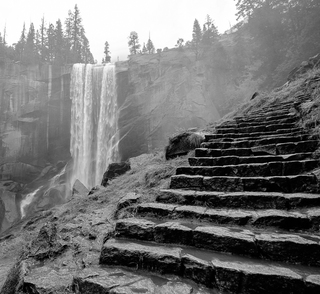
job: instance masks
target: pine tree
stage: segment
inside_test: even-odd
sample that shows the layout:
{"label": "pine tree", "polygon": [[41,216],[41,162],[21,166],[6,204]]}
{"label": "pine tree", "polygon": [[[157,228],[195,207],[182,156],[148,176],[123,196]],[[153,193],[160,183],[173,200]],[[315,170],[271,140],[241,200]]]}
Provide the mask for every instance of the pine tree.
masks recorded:
{"label": "pine tree", "polygon": [[40,35],[40,40],[38,41],[39,45],[40,49],[39,47],[40,58],[43,63],[47,58],[47,54],[46,41],[47,37],[46,33],[45,20],[42,16],[41,23],[39,31]]}
{"label": "pine tree", "polygon": [[147,54],[148,51],[146,46],[145,43],[143,43],[142,54]]}
{"label": "pine tree", "polygon": [[111,59],[109,47],[109,44],[106,40],[104,50],[105,57],[104,58],[104,63],[110,63],[111,61]]}
{"label": "pine tree", "polygon": [[128,43],[130,52],[132,54],[137,54],[140,47],[138,36],[138,34],[134,31],[133,30],[130,34]]}
{"label": "pine tree", "polygon": [[27,37],[26,42],[24,54],[23,61],[28,64],[34,64],[37,59],[36,49],[35,42],[35,31],[33,23],[31,23],[30,26]]}
{"label": "pine tree", "polygon": [[47,30],[47,41],[46,45],[47,49],[47,61],[51,63],[53,63],[55,54],[55,29],[53,24],[51,22]]}
{"label": "pine tree", "polygon": [[155,50],[155,48],[152,41],[151,42],[150,35],[147,43],[146,48],[149,54],[153,54]]}
{"label": "pine tree", "polygon": [[202,35],[201,44],[205,46],[210,46],[217,40],[218,36],[218,31],[211,18],[208,14],[206,17],[206,21],[203,27]]}
{"label": "pine tree", "polygon": [[70,46],[71,54],[71,63],[74,63],[81,62],[81,40],[82,36],[81,35],[83,27],[82,26],[82,21],[79,10],[77,4],[76,4],[74,8],[74,11],[69,10],[68,15],[68,17],[65,22],[66,28],[66,32]]}
{"label": "pine tree", "polygon": [[22,30],[20,38],[18,42],[15,46],[15,50],[16,60],[22,61],[24,53],[26,41],[25,30],[25,22],[23,25],[23,30]]}
{"label": "pine tree", "polygon": [[80,12],[77,5],[75,5],[73,13],[69,10],[67,18],[65,22],[66,30],[67,50],[69,49],[70,53],[68,54],[67,63],[77,63],[82,62],[93,63],[94,61],[92,54],[90,50],[89,42],[85,34],[85,31],[82,24],[82,19],[80,15]]}
{"label": "pine tree", "polygon": [[65,57],[65,43],[62,26],[60,19],[58,19],[56,23],[56,26],[54,30],[54,42],[54,64],[61,65],[64,63]]}
{"label": "pine tree", "polygon": [[195,19],[193,27],[192,40],[192,46],[196,56],[196,60],[198,59],[200,48],[200,43],[202,38],[202,34],[201,29],[199,23],[197,19]]}
{"label": "pine tree", "polygon": [[81,61],[85,63],[89,63],[93,64],[95,62],[92,54],[90,50],[90,47],[89,42],[86,36],[85,37],[85,32],[83,28],[82,27],[81,34],[81,43],[80,47],[81,57]]}

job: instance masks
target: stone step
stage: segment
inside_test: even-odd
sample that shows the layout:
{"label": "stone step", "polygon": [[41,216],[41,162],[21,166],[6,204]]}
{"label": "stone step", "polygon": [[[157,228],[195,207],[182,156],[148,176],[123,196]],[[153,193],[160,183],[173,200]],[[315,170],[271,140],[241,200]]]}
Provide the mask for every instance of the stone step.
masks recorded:
{"label": "stone step", "polygon": [[219,176],[207,177],[196,175],[195,176],[189,175],[175,175],[171,177],[170,189],[186,189],[208,191],[218,191],[233,192],[254,191],[271,192],[294,193],[300,192],[313,193],[320,193],[319,183],[315,175],[309,174],[304,175],[283,176],[263,177],[237,177]]}
{"label": "stone step", "polygon": [[280,161],[287,162],[285,161],[302,160],[312,157],[312,153],[310,152],[308,153],[301,153],[285,155],[272,155],[250,156],[231,156],[209,157],[192,157],[188,159],[190,166],[213,166],[234,165],[240,164],[257,163],[262,163]]}
{"label": "stone step", "polygon": [[270,106],[266,107],[262,107],[256,110],[251,110],[249,116],[267,116],[272,115],[289,114],[293,114],[296,112],[292,104],[291,106],[275,107]]}
{"label": "stone step", "polygon": [[314,207],[320,207],[320,194],[297,193],[287,194],[275,192],[219,192],[184,190],[175,189],[177,190],[164,189],[159,191],[156,199],[158,203],[169,204],[173,204],[199,206],[204,206],[208,208],[221,208],[266,209],[292,210],[293,209],[303,209],[308,210],[307,213],[314,223],[320,215],[319,209],[311,209]]}
{"label": "stone step", "polygon": [[278,114],[270,115],[270,114],[263,116],[242,116],[234,117],[233,120],[237,123],[251,123],[268,122],[272,122],[272,121],[276,122],[280,120],[293,118],[297,119],[297,117],[295,114],[287,113],[285,114]]}
{"label": "stone step", "polygon": [[131,238],[143,241],[153,241],[159,243],[165,243],[189,246],[193,246],[199,248],[245,256],[285,262],[315,266],[320,266],[320,236],[312,234],[277,233],[273,233],[237,228],[207,225],[193,226],[186,223],[182,224],[178,222],[163,222],[159,224],[149,220],[132,218],[117,220],[115,231],[116,238]]}
{"label": "stone step", "polygon": [[[38,293],[65,294],[69,293],[86,294],[138,294],[136,293],[151,294],[160,293],[167,294],[212,294],[212,289],[209,289],[202,286],[200,288],[195,282],[174,276],[159,276],[155,274],[141,270],[135,270],[109,266],[90,265],[90,267],[86,267],[73,273],[73,281],[70,289],[75,289],[71,292],[62,292],[57,285],[57,291],[45,292],[42,285],[45,284],[42,279],[33,279],[29,279],[33,282],[39,280],[40,287],[36,290],[34,286],[23,293]],[[52,269],[47,275],[51,274],[51,280],[49,276],[48,279],[52,284],[56,281],[52,281]],[[38,272],[43,272],[42,268],[37,268]],[[66,275],[66,271],[62,267],[61,271],[64,271],[64,275]]]}
{"label": "stone step", "polygon": [[[299,127],[295,127],[293,128],[289,128],[281,129],[279,128],[275,130],[267,131],[265,132],[265,136],[276,134],[289,134],[303,131],[303,129]],[[222,134],[233,133],[237,132],[237,129],[231,129],[228,128],[224,129],[220,129],[216,130],[217,135],[218,134]],[[246,135],[250,133],[250,127],[247,128],[239,129],[238,133],[241,134]],[[254,133],[254,136],[259,136],[263,131],[262,129],[260,132],[258,126],[255,130],[255,128],[251,128],[253,129],[252,133]],[[249,131],[244,131],[247,130]]]}
{"label": "stone step", "polygon": [[[231,128],[238,127],[247,127],[253,125],[261,125],[263,126],[270,125],[270,121],[263,121],[251,122],[253,121],[247,122],[240,122],[238,123],[234,120],[229,120],[231,121],[227,121],[220,123],[222,124],[217,125],[217,127]],[[298,117],[294,116],[289,116],[291,117],[280,119],[279,119],[276,121],[273,122],[280,124],[287,123],[296,123],[298,119]]]}
{"label": "stone step", "polygon": [[263,163],[254,163],[233,165],[213,166],[181,166],[176,169],[176,175],[198,175],[210,177],[217,176],[227,176],[234,177],[238,176],[245,177],[263,177],[278,176],[297,175],[306,172],[310,171],[320,166],[320,161],[316,160],[302,160],[298,161],[288,161],[284,162],[278,161]]}
{"label": "stone step", "polygon": [[145,203],[137,205],[136,209],[136,216],[154,218],[158,220],[162,218],[168,218],[173,220],[178,219],[190,219],[194,225],[195,222],[204,222],[217,225],[222,225],[245,226],[260,228],[276,228],[284,230],[305,230],[319,231],[320,217],[320,206],[315,209],[305,210],[293,210],[289,211],[276,209],[266,209],[252,210],[248,209],[214,208],[209,208],[205,206],[187,205],[156,203]]}
{"label": "stone step", "polygon": [[209,134],[205,135],[205,140],[206,142],[219,139],[220,140],[238,141],[243,140],[256,140],[265,139],[267,135],[268,138],[289,137],[304,136],[306,140],[310,138],[310,135],[308,135],[303,131],[296,131],[298,132],[293,132],[281,134],[275,134],[274,132],[270,133],[267,134],[263,132],[259,133],[251,133],[247,134],[241,133],[231,133],[213,134]]}
{"label": "stone step", "polygon": [[[214,292],[236,294],[241,293],[254,294],[287,294],[291,293],[312,294],[319,293],[320,289],[320,278],[319,273],[316,268],[301,266],[298,268],[294,266],[283,263],[264,262],[260,260],[229,256],[225,254],[221,254],[206,250],[199,250],[187,247],[177,247],[156,245],[150,242],[138,242],[130,240],[125,240],[109,239],[102,247],[100,258],[100,264],[122,266],[145,270],[162,274],[174,274],[192,280],[197,283],[212,288]],[[189,294],[182,291],[181,294]]]}
{"label": "stone step", "polygon": [[216,149],[222,149],[251,148],[253,154],[260,155],[269,155],[288,154],[310,152],[314,152],[318,145],[318,140],[310,140],[300,141],[300,137],[282,137],[280,138],[275,138],[256,140],[245,141],[225,142],[218,141],[216,142],[205,142],[201,144],[201,148]]}
{"label": "stone step", "polygon": [[228,128],[220,127],[216,126],[216,132],[217,134],[224,133],[241,133],[245,134],[250,133],[258,133],[265,132],[267,136],[267,134],[272,134],[275,132],[287,132],[295,129],[302,130],[302,128],[297,127],[296,124],[292,123],[289,123],[285,124],[277,124],[261,125],[257,125],[257,126],[253,124],[251,126],[243,127]]}

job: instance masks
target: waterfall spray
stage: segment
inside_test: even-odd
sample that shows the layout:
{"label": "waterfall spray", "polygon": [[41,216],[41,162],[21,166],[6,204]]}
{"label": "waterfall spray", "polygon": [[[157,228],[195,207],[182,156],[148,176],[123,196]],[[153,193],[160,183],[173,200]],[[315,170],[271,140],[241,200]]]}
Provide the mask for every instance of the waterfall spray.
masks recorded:
{"label": "waterfall spray", "polygon": [[72,185],[76,179],[81,181],[85,186],[89,188],[95,185],[100,184],[103,174],[109,163],[117,160],[118,154],[117,123],[118,115],[115,82],[115,66],[110,64],[103,66],[76,64],[73,67],[71,79],[71,97],[72,101],[71,120],[71,140],[70,149],[73,160],[73,168],[71,180]]}

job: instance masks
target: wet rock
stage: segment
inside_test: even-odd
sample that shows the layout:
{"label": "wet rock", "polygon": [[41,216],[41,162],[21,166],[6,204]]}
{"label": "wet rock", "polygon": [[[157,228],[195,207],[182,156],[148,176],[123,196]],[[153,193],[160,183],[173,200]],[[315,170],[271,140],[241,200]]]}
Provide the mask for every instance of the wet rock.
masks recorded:
{"label": "wet rock", "polygon": [[154,231],[155,223],[151,221],[140,219],[128,218],[130,219],[124,219],[117,221],[115,231],[116,229],[116,236],[121,237],[125,237],[146,240],[153,241],[154,239]]}
{"label": "wet rock", "polygon": [[[73,282],[73,288],[75,293],[90,294],[94,293],[99,294],[103,294],[107,293],[114,294],[134,294],[138,293],[151,294],[157,293],[166,294],[189,294],[194,293],[193,287],[185,283],[175,280],[171,281],[166,279],[150,275],[146,276],[120,269],[108,268],[101,269],[103,268],[92,267],[94,268],[85,269],[76,275],[75,276]],[[207,293],[205,290],[203,293]]]}
{"label": "wet rock", "polygon": [[101,190],[102,186],[98,185],[96,186],[95,186],[92,188],[91,189],[88,193],[88,195],[91,195],[95,193],[100,190]]}
{"label": "wet rock", "polygon": [[255,238],[257,246],[259,246],[259,251],[263,258],[294,263],[298,263],[302,264],[318,266],[320,265],[320,237],[315,235],[309,236],[305,238],[296,234],[288,234],[265,233],[261,234],[256,234]]}
{"label": "wet rock", "polygon": [[309,275],[306,279],[306,284],[308,293],[313,294],[318,294],[320,291],[320,275]]}
{"label": "wet rock", "polygon": [[7,277],[1,289],[1,294],[14,294],[19,293],[22,289],[24,278],[28,271],[29,266],[27,262],[21,259],[19,259],[10,270],[8,273]]}
{"label": "wet rock", "polygon": [[83,184],[77,179],[74,183],[72,190],[72,196],[80,195],[83,196],[87,195],[89,192],[89,191],[85,185]]}
{"label": "wet rock", "polygon": [[124,162],[114,163],[109,164],[109,165],[106,172],[104,173],[103,178],[101,184],[102,186],[106,187],[108,183],[108,181],[125,173],[129,170],[131,169],[130,162],[128,161]]}
{"label": "wet rock", "polygon": [[183,276],[196,282],[206,286],[210,288],[216,287],[214,279],[214,271],[212,266],[209,262],[195,257],[189,254],[187,254],[182,257],[183,271]]}
{"label": "wet rock", "polygon": [[162,217],[167,216],[173,213],[173,212],[176,207],[175,205],[166,204],[160,203],[142,203],[137,206],[137,213],[140,215],[145,216],[145,215],[158,217],[160,216]]}
{"label": "wet rock", "polygon": [[265,265],[246,264],[239,262],[226,262],[215,259],[211,261],[215,271],[215,282],[220,291],[224,291],[232,293],[254,293],[258,294],[265,293],[285,294],[294,293],[303,293],[304,284],[301,276],[288,269]]}
{"label": "wet rock", "polygon": [[152,247],[141,244],[122,241],[121,240],[117,241],[113,239],[109,239],[102,247],[100,258],[100,264],[116,265],[132,267],[140,269],[151,270],[163,274],[179,274],[180,270],[180,260],[181,249],[157,246]]}
{"label": "wet rock", "polygon": [[44,266],[45,267],[40,267],[32,269],[26,276],[24,279],[24,283],[23,288],[24,293],[37,294],[45,294],[50,293],[61,294],[74,293],[71,288],[73,277],[71,273],[66,270],[54,270],[48,267]]}
{"label": "wet rock", "polygon": [[140,199],[141,197],[142,196],[133,192],[132,193],[128,193],[127,195],[120,199],[120,200],[117,206],[117,210],[119,210],[127,207],[137,203]]}
{"label": "wet rock", "polygon": [[223,252],[228,252],[242,255],[257,256],[258,254],[255,244],[254,240],[254,236],[252,232],[248,230],[232,230],[232,228],[216,227],[208,227],[198,227],[194,229],[193,234],[193,241],[195,246],[201,248],[206,248],[212,250]]}
{"label": "wet rock", "polygon": [[37,238],[32,241],[30,251],[30,255],[34,258],[41,261],[42,260],[60,255],[62,253],[66,250],[68,246],[60,241],[57,232],[57,225],[53,223],[46,223],[40,230]]}
{"label": "wet rock", "polygon": [[172,222],[165,222],[167,223],[160,224],[154,227],[154,238],[156,242],[163,243],[182,244],[187,245],[191,245],[192,243],[192,229],[189,228],[178,223]]}

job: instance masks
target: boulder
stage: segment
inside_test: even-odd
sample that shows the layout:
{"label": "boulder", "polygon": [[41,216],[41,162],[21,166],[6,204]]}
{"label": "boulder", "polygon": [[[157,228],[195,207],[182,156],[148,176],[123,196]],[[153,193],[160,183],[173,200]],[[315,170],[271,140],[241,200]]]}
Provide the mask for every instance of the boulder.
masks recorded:
{"label": "boulder", "polygon": [[180,156],[186,155],[190,151],[200,147],[201,143],[205,141],[205,135],[200,132],[186,131],[177,135],[170,138],[169,137],[169,142],[165,149],[165,156],[167,160]]}
{"label": "boulder", "polygon": [[88,194],[89,192],[89,191],[85,185],[83,184],[77,179],[74,183],[72,190],[72,196],[80,195],[83,196]]}
{"label": "boulder", "polygon": [[124,162],[114,163],[109,164],[107,171],[104,173],[101,185],[105,187],[108,185],[108,181],[125,173],[129,170],[131,169],[130,162],[128,161]]}

